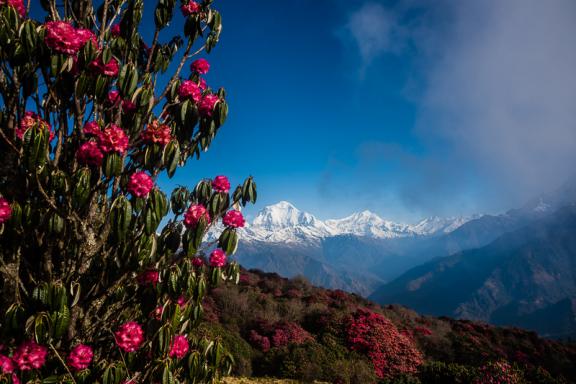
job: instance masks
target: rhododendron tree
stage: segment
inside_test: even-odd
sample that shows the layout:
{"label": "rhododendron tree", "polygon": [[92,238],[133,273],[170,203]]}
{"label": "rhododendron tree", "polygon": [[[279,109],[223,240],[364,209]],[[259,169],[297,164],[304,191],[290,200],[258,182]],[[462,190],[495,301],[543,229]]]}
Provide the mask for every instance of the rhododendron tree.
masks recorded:
{"label": "rhododendron tree", "polygon": [[[223,281],[238,282],[239,267],[232,257],[238,243],[237,229],[244,225],[241,208],[256,201],[256,188],[251,176],[234,188],[224,174],[194,182],[195,188],[178,187],[168,196],[157,183],[162,174],[171,178],[179,168],[208,150],[229,113],[224,89],[212,89],[202,77],[211,67],[207,54],[217,45],[221,31],[221,17],[211,1],[165,0],[38,1],[0,0],[0,208],[0,272],[2,276],[0,304],[0,383],[54,382],[118,384],[123,383],[189,383],[214,382],[231,369],[232,359],[219,338],[211,340],[197,330],[203,311],[202,305],[206,292]],[[166,27],[178,12],[184,20],[182,36],[173,37]],[[223,220],[223,229],[215,242],[205,241],[207,232],[215,233]],[[140,32],[153,26],[153,38],[146,42]],[[153,7],[153,20],[144,20],[144,7]]]}
{"label": "rhododendron tree", "polygon": [[347,325],[347,340],[351,349],[367,355],[372,362],[376,375],[381,378],[393,378],[402,374],[413,374],[417,372],[417,368],[423,363],[423,356],[410,338],[400,332],[390,320],[380,314],[360,308],[349,319]]}

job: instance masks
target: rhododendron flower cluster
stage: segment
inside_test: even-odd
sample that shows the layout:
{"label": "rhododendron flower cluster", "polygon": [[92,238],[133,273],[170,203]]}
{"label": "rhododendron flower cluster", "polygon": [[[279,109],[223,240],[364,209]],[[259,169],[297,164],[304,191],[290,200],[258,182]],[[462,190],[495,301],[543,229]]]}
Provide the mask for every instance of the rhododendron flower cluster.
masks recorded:
{"label": "rhododendron flower cluster", "polygon": [[40,118],[40,116],[33,112],[27,111],[22,118],[19,125],[16,130],[16,136],[22,140],[26,131],[31,128],[35,126],[39,127],[41,129],[50,131],[50,140],[52,140],[54,136],[50,124],[44,120]]}
{"label": "rhododendron flower cluster", "polygon": [[12,214],[12,210],[9,201],[2,197],[0,197],[0,224],[2,224],[10,219],[10,218]]}
{"label": "rhododendron flower cluster", "polygon": [[202,93],[197,83],[193,81],[189,80],[184,80],[178,88],[178,94],[181,99],[190,99],[196,102],[200,102],[202,95]]}
{"label": "rhododendron flower cluster", "polygon": [[83,344],[79,344],[74,347],[71,351],[67,358],[67,364],[75,370],[82,370],[88,368],[93,358],[93,351],[91,347]]}
{"label": "rhododendron flower cluster", "polygon": [[259,349],[263,352],[268,352],[270,349],[271,345],[270,340],[267,336],[263,336],[258,333],[257,331],[251,329],[248,339],[253,346]]}
{"label": "rhododendron flower cluster", "polygon": [[169,143],[172,139],[171,134],[171,130],[169,126],[165,124],[161,124],[158,120],[154,120],[152,123],[148,124],[146,129],[141,133],[141,137],[143,141],[149,144],[153,144],[155,143],[163,146]]}
{"label": "rhododendron flower cluster", "polygon": [[199,4],[197,2],[193,1],[189,1],[188,3],[184,4],[181,6],[181,10],[182,14],[186,17],[199,12],[201,8]]}
{"label": "rhododendron flower cluster", "polygon": [[99,167],[102,163],[104,155],[100,149],[97,143],[93,141],[89,141],[82,144],[78,150],[76,155],[77,159],[80,164]]}
{"label": "rhododendron flower cluster", "polygon": [[186,336],[182,335],[176,335],[173,340],[170,347],[169,356],[175,358],[173,357],[180,359],[186,356],[189,350],[189,344]]}
{"label": "rhododendron flower cluster", "polygon": [[142,171],[135,173],[131,175],[127,186],[128,192],[137,197],[142,198],[147,197],[150,192],[154,186],[154,182],[150,176],[146,173]]}
{"label": "rhododendron flower cluster", "polygon": [[194,257],[193,256],[192,261],[193,266],[198,267],[200,267],[204,265],[204,261],[203,258],[199,257]]}
{"label": "rhododendron flower cluster", "polygon": [[15,367],[14,363],[12,359],[6,356],[2,355],[0,355],[0,368],[3,374],[9,374],[13,372],[15,368]]}
{"label": "rhododendron flower cluster", "polygon": [[24,0],[0,0],[0,6],[10,6],[14,8],[18,13],[21,17],[25,17],[26,13],[26,8],[24,4]]}
{"label": "rhododendron flower cluster", "polygon": [[216,249],[210,254],[209,261],[210,265],[213,267],[221,267],[225,266],[226,262],[226,256],[225,252],[221,249]]}
{"label": "rhododendron flower cluster", "polygon": [[96,37],[90,30],[84,29],[75,29],[70,23],[62,21],[50,21],[45,24],[46,31],[45,42],[48,47],[57,52],[69,55],[74,55],[90,40],[94,41],[94,45],[97,45]]}
{"label": "rhododendron flower cluster", "polygon": [[112,35],[112,36],[116,37],[120,36],[121,32],[121,27],[119,23],[115,24],[111,27],[110,31]]}
{"label": "rhododendron flower cluster", "polygon": [[110,77],[117,77],[119,70],[119,66],[118,62],[115,58],[111,58],[105,65],[101,57],[98,57],[89,63],[88,68],[95,73],[103,75]]}
{"label": "rhododendron flower cluster", "polygon": [[156,270],[148,270],[144,272],[143,272],[137,276],[137,280],[140,285],[146,285],[150,284],[154,286],[155,287],[159,280],[159,272]]}
{"label": "rhododendron flower cluster", "polygon": [[224,216],[222,220],[223,224],[226,226],[234,228],[240,228],[244,227],[245,224],[245,220],[241,212],[236,210],[229,210]]}
{"label": "rhododendron flower cluster", "polygon": [[230,183],[227,177],[225,176],[219,175],[221,176],[216,176],[212,182],[212,187],[215,191],[224,193],[228,193],[230,189]]}
{"label": "rhododendron flower cluster", "polygon": [[203,205],[199,204],[192,204],[184,214],[184,222],[185,226],[189,228],[193,228],[197,225],[201,218],[204,218],[208,225],[211,221],[210,216],[207,210]]}
{"label": "rhododendron flower cluster", "polygon": [[198,73],[199,74],[205,74],[209,72],[210,66],[209,62],[205,59],[201,58],[194,61],[191,65],[191,70]]}
{"label": "rhododendron flower cluster", "polygon": [[14,352],[12,358],[18,367],[19,370],[26,371],[24,370],[40,369],[45,363],[46,357],[48,352],[46,347],[37,344],[33,341],[26,341],[17,348]]}
{"label": "rhododendron flower cluster", "polygon": [[84,135],[91,136],[95,136],[97,137],[101,132],[101,130],[99,124],[95,121],[89,121],[84,124],[83,131]]}
{"label": "rhododendron flower cluster", "polygon": [[212,94],[207,94],[203,96],[198,105],[198,109],[201,116],[206,117],[211,117],[216,104],[219,100],[219,99],[218,95]]}
{"label": "rhododendron flower cluster", "polygon": [[125,132],[119,127],[114,124],[110,124],[98,137],[98,144],[101,150],[105,153],[118,152],[116,153],[123,154],[128,149],[129,139]]}
{"label": "rhododendron flower cluster", "polygon": [[371,359],[376,375],[381,378],[392,378],[397,375],[417,372],[417,367],[423,363],[422,355],[411,339],[399,332],[395,325],[382,315],[363,309],[358,309],[351,317],[348,322],[347,333],[347,338],[351,349],[365,354]]}
{"label": "rhododendron flower cluster", "polygon": [[116,105],[120,100],[120,95],[118,90],[111,90],[107,95],[107,100],[110,105]]}
{"label": "rhododendron flower cluster", "polygon": [[132,321],[124,324],[120,326],[119,330],[115,332],[116,343],[120,348],[126,352],[135,352],[140,348],[144,341],[144,332],[142,328],[138,323]]}

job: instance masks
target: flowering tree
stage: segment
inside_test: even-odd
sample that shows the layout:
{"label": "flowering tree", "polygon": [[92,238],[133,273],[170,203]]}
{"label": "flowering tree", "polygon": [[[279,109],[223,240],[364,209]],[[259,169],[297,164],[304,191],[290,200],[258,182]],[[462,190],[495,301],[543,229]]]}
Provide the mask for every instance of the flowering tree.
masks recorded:
{"label": "flowering tree", "polygon": [[[140,34],[144,0],[102,0],[96,7],[91,0],[27,2],[46,12],[44,23],[30,18],[23,0],[0,0],[0,155],[0,271],[2,275],[0,305],[0,382],[69,383],[140,383],[213,382],[229,369],[233,361],[220,341],[201,338],[194,331],[202,315],[202,301],[206,291],[220,280],[238,281],[239,265],[227,260],[238,244],[236,229],[245,225],[239,208],[256,200],[255,184],[250,177],[233,191],[225,175],[200,181],[192,191],[180,186],[168,198],[155,183],[162,173],[172,178],[178,167],[207,150],[228,115],[224,89],[213,91],[201,76],[209,72],[209,61],[194,56],[215,48],[221,31],[221,18],[209,0],[200,3],[184,0],[180,8],[185,18],[184,37],[176,36],[164,44],[162,36],[176,9],[176,0],[156,0],[154,15],[154,37],[148,46]],[[203,242],[207,230],[221,219],[224,229],[215,243]],[[172,210],[173,216],[158,234],[160,222]]]}
{"label": "flowering tree", "polygon": [[351,349],[367,355],[372,362],[376,375],[380,378],[385,378],[389,379],[402,374],[413,374],[417,372],[418,368],[423,362],[423,356],[410,338],[400,332],[392,322],[380,314],[360,308],[348,318],[346,330],[348,343]]}

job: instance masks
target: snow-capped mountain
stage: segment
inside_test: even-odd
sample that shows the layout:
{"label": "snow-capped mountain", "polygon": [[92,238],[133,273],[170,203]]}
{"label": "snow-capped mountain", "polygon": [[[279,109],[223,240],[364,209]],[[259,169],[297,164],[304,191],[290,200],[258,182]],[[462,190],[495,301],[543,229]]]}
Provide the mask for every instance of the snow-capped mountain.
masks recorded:
{"label": "snow-capped mountain", "polygon": [[309,213],[300,211],[289,202],[282,201],[276,204],[265,207],[243,231],[242,238],[245,242],[253,240],[266,242],[299,243],[305,242],[316,243],[322,239],[328,237],[344,235],[350,235],[381,239],[389,239],[416,236],[432,236],[436,234],[448,233],[456,229],[472,218],[465,217],[443,218],[436,217],[425,219],[413,225],[404,224],[386,220],[369,211],[358,212],[341,219],[333,219],[322,221]]}

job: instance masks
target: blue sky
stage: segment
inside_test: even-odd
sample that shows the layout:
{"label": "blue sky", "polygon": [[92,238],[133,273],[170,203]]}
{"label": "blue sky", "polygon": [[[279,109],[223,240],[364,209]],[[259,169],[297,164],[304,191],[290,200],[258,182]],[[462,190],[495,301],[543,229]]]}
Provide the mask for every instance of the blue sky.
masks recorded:
{"label": "blue sky", "polygon": [[[219,46],[207,57],[212,64],[209,84],[227,88],[231,116],[207,154],[198,162],[192,162],[169,183],[192,184],[200,177],[228,174],[234,182],[240,182],[244,176],[253,175],[258,183],[260,198],[256,209],[283,199],[322,218],[341,217],[366,208],[393,220],[412,221],[427,215],[452,215],[479,212],[497,212],[519,205],[537,193],[555,188],[571,175],[576,145],[576,72],[576,4],[570,1],[489,0],[484,2],[434,1],[384,1],[294,0],[285,2],[257,0],[239,2],[222,0],[213,5],[222,12],[224,28]],[[178,28],[181,21],[177,18],[172,28]]]}
{"label": "blue sky", "polygon": [[[247,213],[252,214],[262,207],[285,199],[323,219],[341,217],[367,208],[386,218],[399,221],[414,221],[424,216],[498,212],[521,205],[527,198],[555,188],[572,175],[576,152],[576,3],[571,0],[486,0],[478,2],[407,0],[301,0],[281,1],[259,0],[215,0],[213,5],[223,16],[223,31],[219,45],[206,57],[213,66],[206,79],[212,87],[226,87],[230,116],[208,152],[198,161],[192,161],[171,180],[163,178],[159,185],[169,189],[179,184],[193,186],[200,178],[226,174],[235,184],[252,174],[258,184],[259,202]],[[160,39],[167,41],[182,29],[183,19],[179,11]],[[152,27],[153,2],[146,2],[146,13]],[[151,40],[152,30],[143,29],[144,36]]]}

